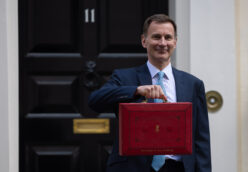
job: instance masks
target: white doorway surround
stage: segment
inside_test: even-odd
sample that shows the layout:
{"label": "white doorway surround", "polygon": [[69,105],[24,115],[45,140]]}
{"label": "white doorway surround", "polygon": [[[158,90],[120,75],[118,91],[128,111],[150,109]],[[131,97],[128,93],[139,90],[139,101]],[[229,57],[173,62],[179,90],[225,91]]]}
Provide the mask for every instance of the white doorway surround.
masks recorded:
{"label": "white doorway surround", "polygon": [[235,41],[235,0],[222,0],[218,1],[212,0],[207,1],[191,0],[191,19],[190,23],[191,29],[190,28],[191,38],[190,48],[191,56],[191,72],[202,79],[205,83],[206,91],[214,90],[219,92],[222,96],[223,100],[223,105],[221,109],[214,113],[209,113],[211,137],[212,169],[213,172],[218,171],[233,172],[237,172],[238,168],[238,139],[237,135],[238,131],[237,120],[237,69],[236,67],[237,63]]}
{"label": "white doorway surround", "polygon": [[0,172],[18,172],[18,148],[19,144],[18,137],[18,81],[18,19],[17,0],[1,0],[0,3],[0,114],[1,118],[0,123],[0,136],[1,140],[0,153]]}
{"label": "white doorway surround", "polygon": [[236,0],[236,5],[235,3],[236,11],[236,45],[237,67],[237,87],[238,87],[237,91],[238,97],[237,96],[238,122],[238,141],[239,139],[238,146],[238,172],[248,172],[248,133],[248,96],[248,20],[247,22],[248,14],[248,0]]}

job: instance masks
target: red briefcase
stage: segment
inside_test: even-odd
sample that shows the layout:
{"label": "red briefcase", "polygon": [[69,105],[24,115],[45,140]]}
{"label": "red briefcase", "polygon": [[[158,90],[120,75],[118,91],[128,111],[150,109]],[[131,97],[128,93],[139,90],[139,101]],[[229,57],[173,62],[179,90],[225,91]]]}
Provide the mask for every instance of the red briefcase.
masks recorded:
{"label": "red briefcase", "polygon": [[185,102],[183,103],[119,103],[119,147],[120,155],[147,155],[170,154],[192,154],[192,103]]}

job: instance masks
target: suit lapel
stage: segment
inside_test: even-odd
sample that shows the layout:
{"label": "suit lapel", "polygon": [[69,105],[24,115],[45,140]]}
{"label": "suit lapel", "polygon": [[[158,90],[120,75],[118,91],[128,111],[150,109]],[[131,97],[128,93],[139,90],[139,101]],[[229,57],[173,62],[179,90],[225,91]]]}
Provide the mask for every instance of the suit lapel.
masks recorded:
{"label": "suit lapel", "polygon": [[184,84],[184,79],[181,72],[174,68],[173,69],[173,73],[175,81],[176,91],[177,102],[181,102],[185,101],[185,88],[186,84]]}
{"label": "suit lapel", "polygon": [[139,67],[138,66],[137,73],[138,81],[139,85],[152,85],[152,81],[151,76],[149,70],[147,66],[147,64],[145,64],[143,65]]}
{"label": "suit lapel", "polygon": [[[138,85],[152,85],[152,80],[149,70],[147,66],[147,64],[145,64],[143,65],[139,67],[138,67],[137,71],[137,75]],[[150,103],[154,102],[154,99],[147,99],[148,103]]]}

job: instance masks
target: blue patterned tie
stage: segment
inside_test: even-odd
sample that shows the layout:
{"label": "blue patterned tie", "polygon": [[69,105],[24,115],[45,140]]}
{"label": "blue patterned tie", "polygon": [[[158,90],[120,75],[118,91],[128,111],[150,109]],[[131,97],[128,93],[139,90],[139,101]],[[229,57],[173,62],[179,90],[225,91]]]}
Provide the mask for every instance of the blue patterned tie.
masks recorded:
{"label": "blue patterned tie", "polygon": [[[151,166],[152,166],[155,171],[159,171],[160,168],[164,165],[166,157],[166,155],[154,155],[153,158]],[[163,82],[164,74],[165,76],[164,72],[160,71],[159,73],[158,71],[158,79],[156,85],[160,85],[165,95],[166,95],[165,86],[164,88]],[[161,103],[164,101],[161,99],[155,99],[154,102],[157,103]]]}
{"label": "blue patterned tie", "polygon": [[[156,85],[160,85],[164,93],[164,95],[166,95],[166,91],[164,85],[163,84],[163,80],[165,73],[161,71],[157,73],[158,77]],[[161,103],[164,101],[161,99],[154,99],[154,102],[157,103]]]}

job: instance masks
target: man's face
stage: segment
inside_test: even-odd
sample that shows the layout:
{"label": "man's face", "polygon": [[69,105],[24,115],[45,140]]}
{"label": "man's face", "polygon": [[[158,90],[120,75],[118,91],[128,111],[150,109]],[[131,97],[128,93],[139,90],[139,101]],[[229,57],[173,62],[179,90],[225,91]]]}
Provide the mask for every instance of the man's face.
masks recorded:
{"label": "man's face", "polygon": [[149,27],[147,33],[147,35],[142,35],[142,46],[147,49],[148,56],[148,60],[154,65],[156,66],[156,64],[163,65],[167,65],[170,61],[170,57],[175,49],[177,40],[176,41],[173,25],[170,23],[162,23],[152,22]]}

